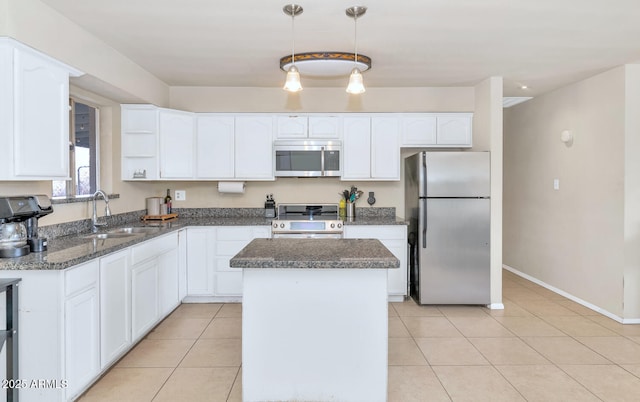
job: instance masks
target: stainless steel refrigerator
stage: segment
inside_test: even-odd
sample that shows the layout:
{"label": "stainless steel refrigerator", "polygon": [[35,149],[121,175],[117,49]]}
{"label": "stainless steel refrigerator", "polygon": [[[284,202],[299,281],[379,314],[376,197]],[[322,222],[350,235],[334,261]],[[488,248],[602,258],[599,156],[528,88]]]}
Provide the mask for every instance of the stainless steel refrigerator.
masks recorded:
{"label": "stainless steel refrigerator", "polygon": [[408,222],[410,295],[420,304],[490,304],[490,154],[486,152],[421,152],[405,159],[405,216]]}

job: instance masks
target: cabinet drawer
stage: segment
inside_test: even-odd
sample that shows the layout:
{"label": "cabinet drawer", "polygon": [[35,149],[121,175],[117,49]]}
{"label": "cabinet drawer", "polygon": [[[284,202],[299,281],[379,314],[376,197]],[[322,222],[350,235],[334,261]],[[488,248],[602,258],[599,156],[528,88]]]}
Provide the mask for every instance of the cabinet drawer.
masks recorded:
{"label": "cabinet drawer", "polygon": [[373,238],[382,240],[387,239],[404,239],[407,235],[407,226],[403,225],[379,225],[366,226],[368,225],[355,226],[347,225],[345,228],[345,237],[350,238]]}
{"label": "cabinet drawer", "polygon": [[65,296],[68,296],[85,289],[97,285],[99,274],[99,262],[97,259],[88,263],[66,270],[64,275],[65,277]]}
{"label": "cabinet drawer", "polygon": [[132,264],[134,265],[153,257],[155,257],[165,252],[177,247],[178,243],[177,238],[177,234],[170,234],[165,236],[150,240],[136,246],[132,247]]}

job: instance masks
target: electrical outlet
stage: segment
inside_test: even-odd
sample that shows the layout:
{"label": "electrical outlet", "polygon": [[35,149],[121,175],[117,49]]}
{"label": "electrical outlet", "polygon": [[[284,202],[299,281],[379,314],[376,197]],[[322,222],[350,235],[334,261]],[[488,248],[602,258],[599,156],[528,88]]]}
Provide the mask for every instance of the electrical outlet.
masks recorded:
{"label": "electrical outlet", "polygon": [[175,193],[175,200],[178,201],[185,201],[186,199],[186,191],[184,190],[176,190]]}

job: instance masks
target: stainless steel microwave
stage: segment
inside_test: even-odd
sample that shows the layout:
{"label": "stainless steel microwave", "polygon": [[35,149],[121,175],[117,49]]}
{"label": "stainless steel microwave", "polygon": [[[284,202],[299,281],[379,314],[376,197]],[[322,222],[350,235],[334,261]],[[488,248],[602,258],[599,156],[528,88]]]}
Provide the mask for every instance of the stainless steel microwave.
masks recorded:
{"label": "stainless steel microwave", "polygon": [[337,177],[341,175],[340,152],[341,154],[341,142],[333,140],[282,140],[274,142],[275,162],[275,177]]}

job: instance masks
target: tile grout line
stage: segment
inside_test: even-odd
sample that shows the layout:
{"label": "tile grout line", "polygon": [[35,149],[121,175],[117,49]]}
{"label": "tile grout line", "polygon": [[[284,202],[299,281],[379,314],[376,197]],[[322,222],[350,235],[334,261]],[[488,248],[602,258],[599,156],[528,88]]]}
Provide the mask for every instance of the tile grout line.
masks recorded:
{"label": "tile grout line", "polygon": [[[221,306],[209,321],[205,327],[187,350],[184,355],[172,370],[169,376],[165,380],[156,392],[152,398],[151,402],[157,398],[159,394],[165,386],[185,358],[195,345],[202,335],[206,329],[211,323],[217,314],[221,310]],[[170,313],[170,314],[153,328],[142,340],[148,339],[149,334],[167,320],[173,314],[178,310],[179,306]],[[180,338],[169,338],[172,339],[182,339]]]}

